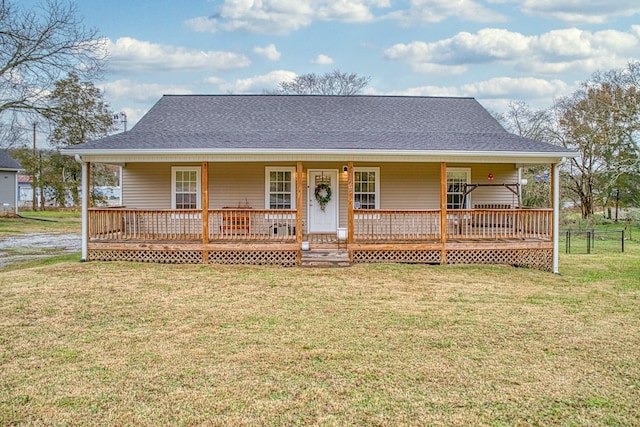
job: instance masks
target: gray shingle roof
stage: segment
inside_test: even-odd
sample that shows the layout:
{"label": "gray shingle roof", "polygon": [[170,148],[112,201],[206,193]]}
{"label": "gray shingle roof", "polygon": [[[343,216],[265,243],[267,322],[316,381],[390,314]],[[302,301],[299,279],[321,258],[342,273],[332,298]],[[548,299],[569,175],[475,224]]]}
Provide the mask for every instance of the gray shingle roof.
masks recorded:
{"label": "gray shingle roof", "polygon": [[312,149],[386,151],[464,151],[561,153],[567,149],[510,134],[473,98],[373,96],[197,95],[164,95],[131,131],[75,146],[76,150],[157,150],[170,149],[199,150],[238,149],[242,150],[297,149],[301,151]]}
{"label": "gray shingle roof", "polygon": [[0,150],[0,169],[16,170],[16,171],[21,169],[21,167],[19,163],[10,157],[7,153],[2,150]]}

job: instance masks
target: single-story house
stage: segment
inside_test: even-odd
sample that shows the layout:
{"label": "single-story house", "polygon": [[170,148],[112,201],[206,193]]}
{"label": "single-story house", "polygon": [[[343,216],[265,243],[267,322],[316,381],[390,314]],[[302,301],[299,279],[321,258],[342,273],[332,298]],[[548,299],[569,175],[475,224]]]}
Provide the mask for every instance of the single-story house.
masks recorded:
{"label": "single-story house", "polygon": [[18,173],[21,169],[21,166],[4,151],[0,149],[0,209],[4,212],[18,213]]}
{"label": "single-story house", "polygon": [[[83,260],[124,260],[185,263],[267,264],[300,265],[303,250],[344,247],[352,263],[394,262],[405,263],[490,263],[515,265],[558,272],[559,164],[574,153],[564,148],[510,134],[473,98],[384,96],[170,95],[162,97],[130,131],[67,148],[83,165]],[[90,166],[96,162],[122,166],[122,207],[95,210],[88,206]],[[521,168],[531,165],[549,166],[551,209],[531,209],[520,205]]]}

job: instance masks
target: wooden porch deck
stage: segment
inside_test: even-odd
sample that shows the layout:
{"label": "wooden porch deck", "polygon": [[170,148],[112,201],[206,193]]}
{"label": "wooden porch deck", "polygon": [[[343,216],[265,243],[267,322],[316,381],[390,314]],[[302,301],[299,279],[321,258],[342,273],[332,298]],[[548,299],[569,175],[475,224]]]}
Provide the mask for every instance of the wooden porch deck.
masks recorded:
{"label": "wooden porch deck", "polygon": [[341,241],[335,233],[300,233],[297,211],[245,210],[210,210],[208,216],[196,211],[182,211],[102,210],[89,210],[88,259],[178,263],[273,264],[290,266],[301,265],[303,243],[307,242],[312,250],[346,250],[352,263],[396,262],[402,263],[449,264],[457,263],[474,264],[480,263],[522,265],[543,270],[550,270],[553,250],[551,223],[551,212],[547,210],[498,209],[494,210],[464,210],[442,216],[439,211],[385,211],[379,210],[359,211],[353,217],[353,234]]}

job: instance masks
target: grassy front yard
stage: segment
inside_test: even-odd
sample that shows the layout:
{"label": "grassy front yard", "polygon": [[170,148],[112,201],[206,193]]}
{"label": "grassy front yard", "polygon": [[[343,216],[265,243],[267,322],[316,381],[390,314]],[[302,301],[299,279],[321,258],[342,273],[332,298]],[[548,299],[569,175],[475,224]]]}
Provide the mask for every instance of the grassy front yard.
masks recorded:
{"label": "grassy front yard", "polygon": [[624,253],[561,256],[562,275],[502,267],[446,267],[391,265],[357,266],[345,269],[185,266],[117,263],[78,263],[67,260],[0,271],[0,425],[428,425],[640,425],[640,245],[629,243]]}
{"label": "grassy front yard", "polygon": [[26,218],[0,218],[0,237],[30,233],[46,233],[46,232],[59,234],[70,233],[80,233],[81,227],[81,213],[77,211],[21,211],[19,214]]}

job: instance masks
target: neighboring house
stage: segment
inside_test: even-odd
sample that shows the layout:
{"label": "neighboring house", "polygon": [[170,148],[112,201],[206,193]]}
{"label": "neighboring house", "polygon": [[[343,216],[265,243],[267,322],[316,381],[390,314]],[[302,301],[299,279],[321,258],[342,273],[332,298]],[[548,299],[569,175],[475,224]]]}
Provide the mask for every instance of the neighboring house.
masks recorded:
{"label": "neighboring house", "polygon": [[18,212],[18,173],[21,169],[19,163],[12,159],[7,153],[0,149],[0,210],[4,213],[9,212],[17,214]]}
{"label": "neighboring house", "polygon": [[[18,177],[18,201],[19,207],[33,207],[33,188],[32,179],[30,176],[19,174]],[[38,191],[36,191],[39,207],[39,198]]]}
{"label": "neighboring house", "polygon": [[[346,247],[351,262],[462,263],[488,263],[516,265],[557,272],[559,200],[558,165],[575,153],[559,147],[510,134],[473,98],[370,96],[184,95],[162,97],[131,131],[64,149],[83,163],[83,176],[88,178],[92,162],[122,166],[122,207],[115,209],[88,209],[88,179],[83,179],[84,260],[127,260],[186,263],[238,263],[295,265],[301,263],[301,249]],[[520,206],[520,169],[531,164],[549,166],[553,209],[530,209]]]}

